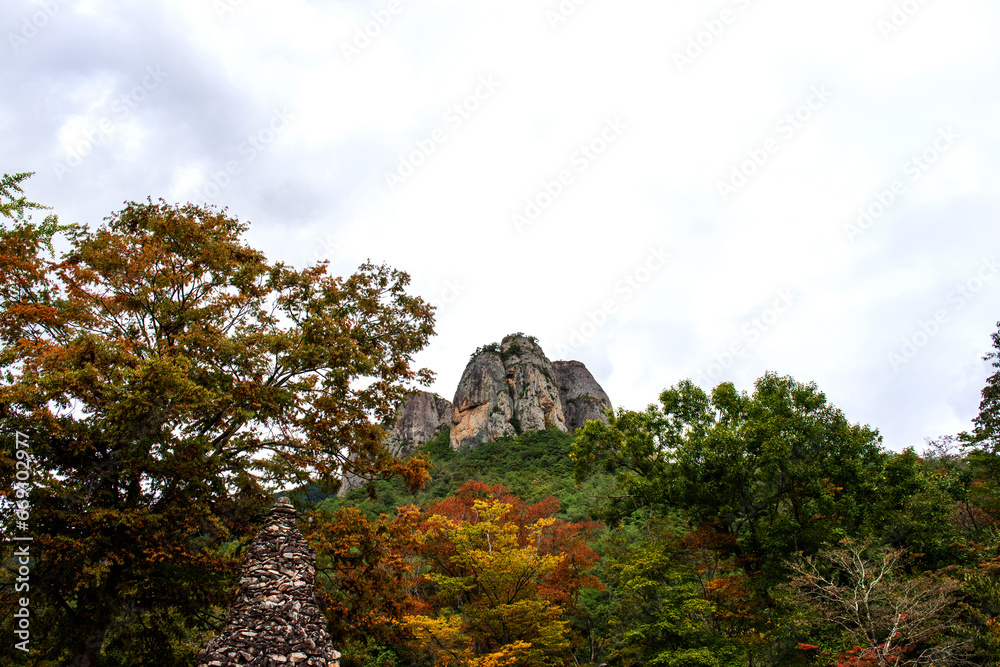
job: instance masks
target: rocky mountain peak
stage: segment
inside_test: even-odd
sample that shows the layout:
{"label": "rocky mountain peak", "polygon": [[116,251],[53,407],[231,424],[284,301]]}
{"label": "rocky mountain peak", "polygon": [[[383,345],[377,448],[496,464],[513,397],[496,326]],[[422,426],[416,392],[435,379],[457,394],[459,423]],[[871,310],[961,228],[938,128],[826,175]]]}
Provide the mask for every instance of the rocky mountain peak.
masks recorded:
{"label": "rocky mountain peak", "polygon": [[554,428],[565,431],[574,431],[589,419],[604,417],[604,410],[611,407],[610,400],[581,362],[550,362],[534,337],[519,333],[507,336],[498,344],[487,345],[474,353],[462,376],[453,401],[451,445],[454,449],[471,446],[527,431]]}
{"label": "rocky mountain peak", "polygon": [[581,427],[589,420],[597,419],[604,420],[606,410],[612,407],[610,399],[583,363],[579,361],[555,361],[552,365],[558,383],[567,429],[572,432]]}
{"label": "rocky mountain peak", "polygon": [[[610,399],[582,362],[576,361],[550,361],[534,337],[518,333],[505,336],[502,341],[478,348],[472,355],[463,373],[452,403],[435,394],[419,391],[407,397],[393,422],[384,426],[390,433],[386,446],[396,456],[405,457],[431,439],[444,428],[450,427],[451,448],[471,447],[528,431],[550,428],[571,432],[581,427],[590,419],[604,419],[606,410],[612,407]],[[346,487],[354,486],[354,480],[350,480]]]}

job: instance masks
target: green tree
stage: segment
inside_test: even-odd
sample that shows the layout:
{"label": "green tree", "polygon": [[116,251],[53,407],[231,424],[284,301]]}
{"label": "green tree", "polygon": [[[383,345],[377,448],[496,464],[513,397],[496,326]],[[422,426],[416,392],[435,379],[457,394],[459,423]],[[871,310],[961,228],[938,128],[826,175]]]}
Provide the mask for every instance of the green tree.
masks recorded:
{"label": "green tree", "polygon": [[967,450],[967,460],[973,480],[971,495],[977,507],[982,513],[980,524],[991,527],[1000,522],[1000,329],[992,334],[993,348],[983,359],[990,360],[995,371],[987,380],[982,392],[979,413],[973,421],[974,425],[972,433],[961,433],[958,437]]}
{"label": "green tree", "polygon": [[680,508],[696,526],[709,525],[716,531],[736,538],[736,552],[748,574],[762,574],[765,586],[784,579],[783,559],[799,551],[815,553],[826,540],[864,530],[878,504],[878,485],[887,460],[876,430],[850,423],[815,386],[768,373],[757,381],[753,395],[737,392],[731,383],[719,384],[710,397],[688,380],[660,394],[660,404],[640,413],[621,410],[606,424],[591,421],[583,428],[574,445],[577,479],[583,479],[599,467],[616,475],[621,492],[608,503],[604,514],[610,521],[644,507],[663,513]]}
{"label": "green tree", "polygon": [[[0,420],[5,428],[0,467],[4,495],[14,474],[13,431],[27,434],[33,459],[30,522],[35,561],[32,571],[33,655],[37,664],[96,663],[123,655],[121,664],[188,664],[204,630],[212,630],[212,606],[225,604],[242,545],[271,492],[317,478],[333,490],[344,466],[362,475],[400,475],[416,488],[426,477],[426,460],[399,461],[384,452],[382,424],[414,382],[428,382],[430,372],[411,369],[412,358],[432,333],[432,308],[406,293],[407,274],[367,263],[347,279],[328,275],[325,262],[299,271],[267,259],[239,239],[248,227],[218,209],[150,202],[129,204],[95,231],[81,226],[68,230],[69,250],[57,261],[42,257],[39,239],[3,237],[4,278],[0,285]],[[4,629],[9,637],[12,590],[3,586]],[[5,534],[11,532],[14,518],[6,505],[0,517]]]}
{"label": "green tree", "polygon": [[[56,233],[70,229],[70,225],[60,225],[56,215],[47,215],[41,223],[32,224],[30,212],[34,210],[44,210],[49,207],[28,200],[22,188],[22,183],[33,175],[33,171],[13,174],[3,174],[0,178],[0,235],[5,246],[15,243],[41,244],[51,253],[53,252],[52,239]],[[10,248],[5,248],[4,256]],[[3,257],[9,262],[11,257]]]}
{"label": "green tree", "polygon": [[935,570],[952,565],[971,565],[980,559],[980,547],[977,543],[988,536],[992,523],[989,516],[977,504],[980,494],[974,483],[974,469],[965,458],[952,451],[952,437],[936,440],[919,458],[911,448],[893,456],[887,470],[893,477],[885,480],[885,496],[891,496],[891,502],[883,502],[881,514],[884,518],[881,534],[883,542],[892,547],[906,549],[921,568]]}
{"label": "green tree", "polygon": [[21,184],[33,174],[32,171],[12,174],[3,174],[0,178],[0,216],[10,219],[22,219],[27,211],[47,208],[40,204],[29,201],[25,195]]}
{"label": "green tree", "polygon": [[976,629],[975,642],[982,664],[1000,664],[1000,544],[997,527],[1000,522],[1000,322],[997,322],[998,330],[991,335],[993,348],[983,359],[990,361],[993,371],[982,390],[978,416],[973,420],[973,433],[961,433],[958,437],[967,450],[965,458],[971,479],[967,501],[963,513],[978,540],[969,545],[979,560],[966,574],[966,591],[973,610],[973,625]]}
{"label": "green tree", "polygon": [[965,439],[970,440],[985,449],[996,454],[1000,454],[1000,322],[997,322],[998,330],[992,334],[993,349],[983,359],[990,361],[994,372],[989,377],[983,390],[979,413],[974,420],[974,429],[971,437],[966,434]]}
{"label": "green tree", "polygon": [[727,667],[747,664],[749,646],[742,642],[744,631],[757,638],[753,614],[748,607],[753,595],[743,587],[745,577],[733,572],[727,559],[699,558],[714,549],[701,550],[693,543],[700,536],[688,533],[685,526],[672,517],[652,516],[632,519],[607,535],[599,546],[601,556],[597,574],[606,588],[591,595],[591,615],[597,623],[595,633],[601,646],[601,658],[621,667],[640,665]]}

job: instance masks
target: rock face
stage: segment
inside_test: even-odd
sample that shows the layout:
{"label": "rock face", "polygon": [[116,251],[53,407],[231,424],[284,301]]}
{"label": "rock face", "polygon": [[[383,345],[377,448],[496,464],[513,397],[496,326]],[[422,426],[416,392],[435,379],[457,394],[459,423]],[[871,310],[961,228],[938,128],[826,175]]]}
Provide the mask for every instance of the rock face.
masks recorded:
{"label": "rock face", "polygon": [[419,391],[408,397],[398,414],[386,444],[390,451],[400,458],[404,458],[431,439],[441,430],[451,426],[453,410],[451,402],[435,394]]}
{"label": "rock face", "polygon": [[485,350],[474,356],[464,371],[453,401],[453,415],[450,439],[452,449],[457,449],[464,444],[476,444],[486,441],[493,441],[505,435],[514,435],[515,431],[510,422],[513,411],[512,399],[506,388],[506,371],[498,350]]}
{"label": "rock face", "polygon": [[[385,443],[387,450],[398,458],[405,458],[434,437],[442,430],[451,426],[452,416],[452,405],[448,400],[430,392],[416,391],[407,398],[397,413],[394,422],[382,424],[388,433]],[[344,471],[341,477],[341,486],[337,495],[343,496],[353,489],[364,485],[367,481],[352,472]]]}
{"label": "rock face", "polygon": [[[428,392],[416,392],[408,397],[392,423],[383,425],[390,434],[385,445],[392,454],[404,458],[433,438],[444,428],[451,427],[450,442],[452,448],[471,447],[528,431],[550,428],[572,432],[583,426],[589,419],[604,419],[606,410],[612,407],[609,397],[580,361],[550,361],[533,337],[515,334],[504,338],[500,344],[491,344],[477,350],[465,369],[452,402]],[[365,482],[348,472],[343,476],[342,495]]]}
{"label": "rock face", "polygon": [[315,557],[296,526],[296,512],[287,498],[280,498],[271,512],[267,523],[253,541],[243,563],[239,589],[223,631],[209,642],[196,658],[198,667],[232,667],[236,666],[271,667],[307,666],[312,667],[339,667],[340,653],[330,648],[325,619],[316,604],[314,595]]}
{"label": "rock face", "polygon": [[605,420],[605,411],[611,407],[610,399],[583,363],[578,361],[555,361],[552,365],[559,387],[560,396],[568,430],[573,431],[583,426],[588,420]]}
{"label": "rock face", "polygon": [[451,432],[451,448],[471,447],[526,431],[553,428],[565,431],[575,430],[589,418],[604,418],[603,409],[612,406],[607,396],[581,362],[556,362],[565,366],[561,376],[532,337],[516,334],[504,338],[500,344],[487,346],[477,351],[465,369],[454,397]]}

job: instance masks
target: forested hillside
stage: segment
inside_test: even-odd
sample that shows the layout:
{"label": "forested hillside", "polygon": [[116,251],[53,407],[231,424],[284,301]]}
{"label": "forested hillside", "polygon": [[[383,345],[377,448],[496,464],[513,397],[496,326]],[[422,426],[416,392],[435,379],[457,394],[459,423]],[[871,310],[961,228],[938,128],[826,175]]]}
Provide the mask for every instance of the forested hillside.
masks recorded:
{"label": "forested hillside", "polygon": [[[997,456],[972,441],[987,442],[987,431],[928,443],[922,452],[883,450],[876,430],[850,422],[812,385],[769,374],[747,395],[724,383],[708,393],[686,381],[663,392],[657,405],[639,413],[620,410],[607,424],[592,421],[576,437],[556,431],[531,432],[474,449],[451,451],[445,432],[417,453],[433,460],[430,483],[414,495],[399,484],[377,483],[371,488],[320,501],[314,532],[333,615],[347,665],[513,664],[708,665],[933,665],[996,664],[1000,642],[995,620],[1000,602],[1000,556],[997,552]],[[511,617],[535,619],[528,625],[507,626]]]}
{"label": "forested hillside", "polygon": [[552,496],[560,501],[559,518],[576,520],[589,517],[614,485],[610,475],[597,475],[580,485],[575,484],[573,462],[570,458],[574,437],[566,432],[553,429],[544,431],[529,431],[518,437],[507,437],[496,443],[484,443],[475,448],[452,450],[449,446],[449,432],[444,430],[413,455],[427,455],[432,462],[431,478],[422,489],[414,493],[399,481],[379,481],[372,486],[377,499],[372,499],[368,488],[353,489],[343,497],[331,495],[325,498],[298,496],[304,505],[315,504],[318,510],[332,511],[345,507],[357,507],[373,519],[382,513],[393,514],[397,507],[407,504],[422,504],[444,499],[458,491],[466,482],[479,481],[491,486],[501,485],[525,501],[536,502]]}

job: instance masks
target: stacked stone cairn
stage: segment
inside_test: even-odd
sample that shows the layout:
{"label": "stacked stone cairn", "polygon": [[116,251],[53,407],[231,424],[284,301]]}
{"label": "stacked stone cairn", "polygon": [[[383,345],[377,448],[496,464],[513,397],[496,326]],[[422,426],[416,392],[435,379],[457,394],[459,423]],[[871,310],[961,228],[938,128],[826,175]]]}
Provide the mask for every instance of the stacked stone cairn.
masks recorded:
{"label": "stacked stone cairn", "polygon": [[197,657],[198,667],[252,666],[257,667],[339,667],[340,653],[332,649],[325,627],[325,620],[315,601],[315,557],[296,525],[297,513],[287,498],[279,498],[270,513],[266,524],[254,539],[243,562],[239,589],[223,631],[210,641]]}

